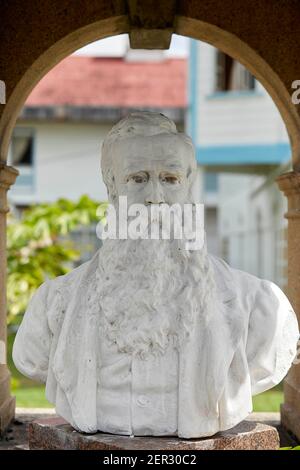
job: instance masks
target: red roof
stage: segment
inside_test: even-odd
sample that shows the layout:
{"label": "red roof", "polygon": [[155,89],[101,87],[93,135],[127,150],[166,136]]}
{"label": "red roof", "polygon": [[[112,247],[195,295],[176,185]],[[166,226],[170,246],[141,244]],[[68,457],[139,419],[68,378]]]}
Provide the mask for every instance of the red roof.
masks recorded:
{"label": "red roof", "polygon": [[53,106],[57,105],[123,107],[175,107],[184,108],[187,104],[187,61],[183,59],[167,59],[162,61],[142,62],[127,61],[121,58],[102,58],[75,56],[70,56],[53,68],[36,86],[26,101],[26,106]]}

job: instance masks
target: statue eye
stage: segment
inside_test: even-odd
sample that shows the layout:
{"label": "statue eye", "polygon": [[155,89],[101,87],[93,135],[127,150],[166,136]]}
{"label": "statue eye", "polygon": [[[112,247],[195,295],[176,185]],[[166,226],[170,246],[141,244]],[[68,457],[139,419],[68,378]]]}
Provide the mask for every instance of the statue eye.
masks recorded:
{"label": "statue eye", "polygon": [[145,183],[148,181],[147,175],[145,174],[134,174],[136,175],[131,175],[128,179],[128,181],[133,181],[133,182],[138,184]]}
{"label": "statue eye", "polygon": [[161,177],[161,181],[168,184],[172,184],[172,185],[180,183],[180,178],[178,176],[174,175],[164,175]]}

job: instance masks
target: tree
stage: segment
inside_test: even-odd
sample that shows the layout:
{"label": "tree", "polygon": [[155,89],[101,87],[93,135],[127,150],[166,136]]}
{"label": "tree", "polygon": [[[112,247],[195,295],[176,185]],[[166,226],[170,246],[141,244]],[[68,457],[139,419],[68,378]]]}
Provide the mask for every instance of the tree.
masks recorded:
{"label": "tree", "polygon": [[8,278],[7,284],[8,325],[19,323],[26,308],[29,300],[33,293],[45,279],[54,277],[67,273],[72,267],[72,263],[79,259],[80,254],[71,240],[67,235],[80,226],[94,224],[105,218],[107,203],[100,203],[92,200],[84,194],[77,203],[66,199],[60,199],[55,203],[33,206],[25,210],[20,221],[11,215],[8,220],[7,241]]}

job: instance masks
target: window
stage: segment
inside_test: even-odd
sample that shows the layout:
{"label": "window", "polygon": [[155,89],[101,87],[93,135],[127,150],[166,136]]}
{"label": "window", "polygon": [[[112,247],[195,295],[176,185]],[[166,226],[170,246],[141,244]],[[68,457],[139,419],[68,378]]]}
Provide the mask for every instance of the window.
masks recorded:
{"label": "window", "polygon": [[33,130],[29,128],[19,128],[17,127],[14,131],[12,139],[11,148],[11,162],[13,166],[20,167],[31,167],[33,164]]}
{"label": "window", "polygon": [[21,190],[23,192],[34,191],[34,131],[32,128],[22,127],[16,127],[14,130],[9,151],[9,164],[10,164],[18,169],[20,173],[16,181],[13,192]]}
{"label": "window", "polygon": [[251,73],[241,64],[226,54],[220,51],[216,51],[216,91],[248,90],[254,90],[255,86],[255,79]]}

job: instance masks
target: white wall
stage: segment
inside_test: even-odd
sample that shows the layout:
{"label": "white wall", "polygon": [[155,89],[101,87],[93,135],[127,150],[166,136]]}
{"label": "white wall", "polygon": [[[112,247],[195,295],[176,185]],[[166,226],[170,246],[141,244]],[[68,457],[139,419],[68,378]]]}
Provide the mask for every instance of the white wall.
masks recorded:
{"label": "white wall", "polygon": [[215,89],[215,60],[216,48],[205,43],[198,42],[197,53],[198,66],[197,71],[197,89],[198,93],[197,102],[198,111],[197,124],[198,128],[197,135],[197,145],[233,145],[284,142],[288,142],[286,129],[279,113],[274,103],[260,83],[256,82],[256,94],[235,92],[213,96]]}
{"label": "white wall", "polygon": [[269,279],[284,287],[286,283],[284,270],[286,263],[284,256],[284,248],[286,244],[285,233],[287,222],[284,216],[286,209],[286,200],[273,181],[265,187],[261,186],[265,181],[265,177],[256,177],[244,175],[222,174],[220,177],[219,210],[218,232],[221,240],[228,240],[227,262],[233,267],[249,272],[262,278]]}
{"label": "white wall", "polygon": [[35,129],[34,157],[34,181],[33,192],[26,194],[25,190],[15,185],[9,193],[10,199],[17,204],[24,204],[32,202],[47,202],[53,201],[60,197],[76,200],[84,193],[97,200],[107,200],[106,188],[103,182],[100,169],[100,150],[103,139],[112,126],[110,125],[87,123],[27,123],[23,125]]}

